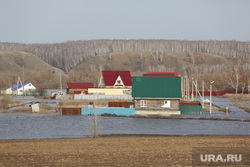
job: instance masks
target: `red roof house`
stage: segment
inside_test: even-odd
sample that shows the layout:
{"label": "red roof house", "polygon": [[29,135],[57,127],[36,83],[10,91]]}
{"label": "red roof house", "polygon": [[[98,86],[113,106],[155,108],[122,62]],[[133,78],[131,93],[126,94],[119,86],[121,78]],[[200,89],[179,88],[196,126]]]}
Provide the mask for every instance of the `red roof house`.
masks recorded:
{"label": "red roof house", "polygon": [[93,83],[67,83],[68,86],[67,91],[68,94],[72,93],[75,94],[80,94],[82,93],[87,94],[88,92],[88,88],[93,88],[93,86],[94,88]]}
{"label": "red roof house", "polygon": [[130,72],[131,71],[102,71],[102,78],[100,84],[101,87],[131,87],[132,85],[132,78]]}

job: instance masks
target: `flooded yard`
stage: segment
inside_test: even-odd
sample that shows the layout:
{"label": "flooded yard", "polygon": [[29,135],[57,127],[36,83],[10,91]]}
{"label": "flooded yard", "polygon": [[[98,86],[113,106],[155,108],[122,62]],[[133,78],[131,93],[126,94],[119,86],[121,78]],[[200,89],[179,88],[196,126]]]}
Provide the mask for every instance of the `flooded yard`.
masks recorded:
{"label": "flooded yard", "polygon": [[[97,125],[99,130],[99,134],[103,135],[116,134],[149,134],[172,135],[250,135],[250,122],[240,121],[201,120],[177,119],[132,118],[128,117],[98,117],[98,121]],[[88,122],[91,117],[83,116],[63,116],[60,114],[39,114],[9,113],[0,113],[0,139],[22,139],[45,138],[61,138],[84,137],[92,135],[93,125]],[[221,98],[213,97],[213,103],[223,108],[229,107],[230,112],[227,116],[225,112],[216,111],[211,114],[205,113],[198,115],[181,115],[181,117],[190,118],[200,118],[204,117],[209,118],[220,118],[239,119],[243,120],[250,119],[250,114],[239,108],[231,105],[235,101]],[[47,103],[53,105],[57,104],[60,101],[41,99],[37,99],[30,97],[25,97],[25,102],[30,103],[37,101],[41,103]],[[13,97],[18,99],[23,97]]]}
{"label": "flooded yard", "polygon": [[[250,135],[250,122],[234,121],[225,121],[203,120],[189,120],[167,119],[138,118],[115,117],[99,117],[97,126],[101,135],[116,134],[151,134],[174,135],[246,135]],[[87,116],[63,116],[59,114],[8,114],[0,113],[0,139],[21,139],[44,138],[62,138],[83,137],[91,136],[92,127],[89,123]]]}
{"label": "flooded yard", "polygon": [[[250,113],[247,112],[242,109],[241,109],[238,107],[232,105],[235,104],[239,103],[247,105],[247,103],[242,102],[234,100],[222,98],[217,97],[213,97],[212,99],[212,103],[217,106],[218,106],[223,109],[226,109],[227,106],[229,110],[230,111],[227,116],[226,113],[222,111],[219,111],[219,109],[215,107],[212,109],[217,111],[213,111],[211,115],[208,111],[206,114],[206,112],[200,115],[182,115],[182,117],[189,118],[203,118],[201,117],[210,118],[220,118],[225,119],[223,118],[232,119],[249,120],[250,120]],[[205,99],[209,99],[209,97],[205,97]],[[199,98],[198,100],[200,100]]]}

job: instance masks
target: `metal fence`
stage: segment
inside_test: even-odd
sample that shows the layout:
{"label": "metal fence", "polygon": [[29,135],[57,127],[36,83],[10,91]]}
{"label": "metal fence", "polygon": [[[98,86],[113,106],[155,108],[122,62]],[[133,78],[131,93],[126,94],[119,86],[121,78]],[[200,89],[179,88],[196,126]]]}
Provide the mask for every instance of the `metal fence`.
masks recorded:
{"label": "metal fence", "polygon": [[95,114],[98,115],[109,114],[113,114],[123,116],[135,116],[135,108],[82,108],[81,111],[81,115],[90,115],[88,114],[95,115]]}
{"label": "metal fence", "polygon": [[132,95],[88,95],[80,94],[76,94],[75,96],[74,94],[74,99],[77,100],[91,100],[106,99],[115,99],[126,100],[130,100],[132,99]]}

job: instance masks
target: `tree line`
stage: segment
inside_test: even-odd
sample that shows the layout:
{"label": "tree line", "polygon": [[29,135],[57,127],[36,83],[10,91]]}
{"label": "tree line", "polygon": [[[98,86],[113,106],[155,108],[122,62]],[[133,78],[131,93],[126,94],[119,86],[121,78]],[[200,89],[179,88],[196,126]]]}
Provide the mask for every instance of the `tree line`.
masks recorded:
{"label": "tree line", "polygon": [[[31,53],[36,55],[43,60],[49,64],[53,66],[61,69],[67,73],[74,67],[79,64],[88,59],[99,54],[105,54],[118,51],[158,51],[159,53],[164,52],[185,52],[192,53],[197,52],[208,53],[225,57],[239,59],[245,61],[250,61],[250,42],[230,41],[218,41],[214,40],[204,41],[171,40],[109,40],[102,39],[98,40],[70,41],[64,43],[46,44],[32,44],[14,43],[10,43],[0,42],[0,50],[18,51],[22,51]],[[206,70],[211,72],[211,68]],[[220,67],[212,67],[215,68],[222,68]]]}

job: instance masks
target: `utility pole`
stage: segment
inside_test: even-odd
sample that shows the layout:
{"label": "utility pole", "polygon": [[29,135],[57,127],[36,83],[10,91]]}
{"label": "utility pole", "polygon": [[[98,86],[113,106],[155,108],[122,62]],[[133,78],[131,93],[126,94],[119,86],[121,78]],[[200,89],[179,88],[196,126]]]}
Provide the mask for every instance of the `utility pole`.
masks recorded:
{"label": "utility pole", "polygon": [[186,81],[185,83],[186,79],[186,75],[183,79],[183,92],[184,96],[183,96],[185,100],[186,96]]}
{"label": "utility pole", "polygon": [[194,100],[193,87],[193,77],[192,80],[192,96],[191,94],[192,98],[192,101],[194,101]]}
{"label": "utility pole", "polygon": [[202,96],[203,100],[201,101],[203,102],[202,105],[204,108],[204,79],[202,82],[202,93],[203,91]]}
{"label": "utility pole", "polygon": [[188,78],[186,78],[186,98],[188,101]]}
{"label": "utility pole", "polygon": [[22,86],[23,90],[23,97],[22,95],[23,98],[23,102],[24,100],[24,65],[23,67],[23,88]]}
{"label": "utility pole", "polygon": [[61,94],[62,96],[62,82],[61,73],[60,75],[60,84]]}
{"label": "utility pole", "polygon": [[198,88],[198,80],[196,78],[196,102],[197,100]]}
{"label": "utility pole", "polygon": [[190,93],[189,82],[189,78],[187,78],[188,83],[187,81],[188,92],[188,96],[187,94],[188,101],[190,97]]}
{"label": "utility pole", "polygon": [[214,82],[215,81],[211,81],[210,84],[210,115],[212,112],[212,85]]}
{"label": "utility pole", "polygon": [[183,77],[181,77],[181,86],[182,96],[183,98],[183,90],[184,92],[183,87]]}

